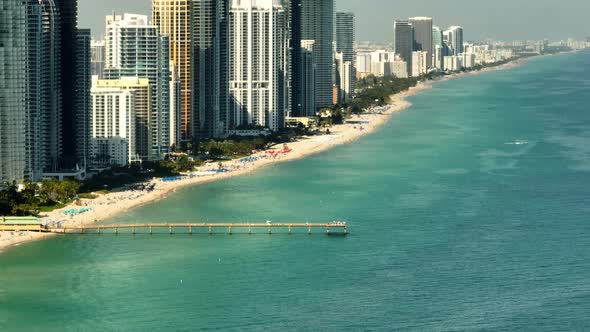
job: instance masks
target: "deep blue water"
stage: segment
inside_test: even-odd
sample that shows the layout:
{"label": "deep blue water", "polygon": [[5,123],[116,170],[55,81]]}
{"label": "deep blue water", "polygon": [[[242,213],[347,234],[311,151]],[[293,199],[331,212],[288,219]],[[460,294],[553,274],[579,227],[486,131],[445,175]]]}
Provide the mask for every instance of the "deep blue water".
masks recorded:
{"label": "deep blue water", "polygon": [[77,331],[81,330],[172,331],[215,330],[389,331],[393,330],[442,331],[590,331],[590,107],[590,52],[538,58],[521,67],[438,83],[433,88],[411,98],[415,106],[394,116],[381,130],[358,141],[303,160],[272,166],[249,176],[183,189],[165,200],[134,210],[112,222],[167,220],[276,221],[315,221],[348,220],[351,234],[347,238],[299,234],[211,235],[130,235],[72,236],[23,245],[0,255],[0,331]]}

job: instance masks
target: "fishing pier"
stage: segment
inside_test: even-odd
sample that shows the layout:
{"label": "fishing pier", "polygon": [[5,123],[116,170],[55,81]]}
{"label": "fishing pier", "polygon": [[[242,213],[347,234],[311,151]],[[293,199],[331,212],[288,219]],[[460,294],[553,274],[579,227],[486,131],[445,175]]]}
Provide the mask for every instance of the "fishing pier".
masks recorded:
{"label": "fishing pier", "polygon": [[286,232],[291,235],[295,229],[301,229],[311,235],[314,229],[321,230],[329,235],[345,235],[348,233],[346,223],[334,222],[332,223],[175,223],[131,224],[107,225],[94,225],[78,227],[48,228],[49,232],[67,234],[101,233],[108,232],[116,234],[122,233],[139,234],[147,234],[162,233],[175,234],[179,233],[192,234],[196,233],[217,234],[224,234],[245,233],[250,234],[263,232],[268,234],[272,234],[276,232]]}
{"label": "fishing pier", "polygon": [[0,231],[33,231],[46,233],[67,234],[96,234],[109,233],[117,235],[120,234],[160,234],[164,233],[173,234],[226,234],[230,235],[235,234],[246,234],[265,233],[269,234],[278,233],[286,233],[290,235],[295,232],[300,233],[304,232],[310,235],[316,231],[320,231],[328,235],[347,235],[348,231],[346,222],[337,221],[326,223],[273,223],[269,222],[263,223],[153,223],[131,224],[95,225],[75,226],[51,227],[38,224],[4,224],[0,223]]}

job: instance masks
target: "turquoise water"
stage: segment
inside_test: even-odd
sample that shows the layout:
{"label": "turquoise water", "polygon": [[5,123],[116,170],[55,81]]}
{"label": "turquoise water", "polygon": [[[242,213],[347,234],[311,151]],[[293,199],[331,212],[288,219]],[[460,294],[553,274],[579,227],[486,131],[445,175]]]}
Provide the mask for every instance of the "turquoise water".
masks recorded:
{"label": "turquoise water", "polygon": [[590,52],[534,59],[520,68],[443,82],[411,99],[415,106],[395,116],[383,129],[354,143],[302,160],[270,167],[250,176],[184,189],[163,201],[136,209],[112,222],[167,220],[276,221],[327,221],[342,219],[349,221],[351,234],[347,238],[321,235],[180,235],[100,235],[73,236],[28,244],[0,255],[0,331],[66,331],[95,330],[156,331],[231,330],[388,331],[392,330],[441,331],[582,331],[590,329],[590,143]]}

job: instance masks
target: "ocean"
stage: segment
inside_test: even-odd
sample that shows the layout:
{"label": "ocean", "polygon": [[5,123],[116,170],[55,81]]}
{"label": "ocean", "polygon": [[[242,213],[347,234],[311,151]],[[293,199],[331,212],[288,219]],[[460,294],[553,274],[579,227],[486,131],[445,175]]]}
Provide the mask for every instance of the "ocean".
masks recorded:
{"label": "ocean", "polygon": [[357,141],[305,159],[267,167],[251,175],[182,189],[162,200],[136,209],[108,222],[187,221],[348,221],[350,235],[345,237],[298,233],[213,235],[197,234],[114,235],[110,234],[61,237],[23,245],[0,255],[0,331],[193,331],[198,330],[261,331],[590,331],[590,108],[590,51],[556,56],[538,57],[519,67],[441,82],[409,99],[414,106],[395,115],[380,130]]}

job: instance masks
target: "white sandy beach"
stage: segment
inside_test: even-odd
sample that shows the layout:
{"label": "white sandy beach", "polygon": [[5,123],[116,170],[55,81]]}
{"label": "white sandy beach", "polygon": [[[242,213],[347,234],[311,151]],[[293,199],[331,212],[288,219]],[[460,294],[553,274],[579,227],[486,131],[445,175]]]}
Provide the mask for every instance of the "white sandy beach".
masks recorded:
{"label": "white sandy beach", "polygon": [[[294,142],[285,145],[290,152],[286,153],[279,153],[284,149],[283,145],[275,147],[276,154],[270,154],[266,152],[260,152],[249,157],[247,162],[231,161],[223,162],[223,167],[227,172],[216,172],[219,166],[217,163],[202,166],[190,176],[186,176],[179,180],[166,182],[161,179],[154,179],[149,182],[155,186],[153,191],[125,191],[109,193],[92,200],[81,200],[82,206],[70,205],[63,209],[53,211],[42,216],[45,222],[59,222],[63,226],[80,226],[99,222],[125,212],[132,208],[159,200],[178,188],[193,185],[249,174],[261,168],[269,165],[298,159],[327,150],[335,146],[351,142],[363,136],[373,132],[381,126],[389,119],[391,114],[408,108],[412,104],[406,98],[432,86],[437,81],[427,81],[419,84],[408,91],[392,96],[390,105],[383,108],[381,113],[364,114],[348,119],[348,123],[331,127],[329,135],[321,135],[302,138]],[[21,243],[45,238],[51,235],[45,234],[22,232],[0,232],[0,251],[8,247]],[[507,69],[522,64],[524,60],[518,60],[505,65],[467,74],[472,75],[491,70]],[[62,211],[74,209],[78,211],[82,208],[89,208],[89,211],[72,216],[66,215]],[[464,74],[446,76],[443,81],[464,75]]]}
{"label": "white sandy beach", "polygon": [[[334,146],[350,142],[374,131],[389,119],[390,114],[405,109],[411,105],[405,98],[410,95],[429,87],[430,83],[422,83],[409,91],[393,96],[391,105],[383,108],[383,113],[365,114],[348,119],[348,123],[331,127],[330,134],[321,134],[316,136],[304,137],[292,142],[275,146],[273,150],[278,153],[259,152],[248,158],[249,162],[241,162],[237,160],[223,162],[222,167],[227,172],[216,172],[220,168],[218,163],[207,164],[195,170],[191,176],[184,176],[178,180],[166,182],[161,179],[153,179],[148,183],[156,185],[152,192],[134,190],[110,193],[91,200],[81,200],[82,205],[92,210],[71,217],[63,215],[62,211],[72,209],[78,210],[82,207],[71,205],[65,208],[46,214],[43,219],[54,221],[62,220],[62,225],[69,226],[80,226],[105,220],[136,206],[152,202],[162,198],[177,188],[209,182],[248,174],[268,165],[299,159],[329,149]],[[281,153],[286,148],[291,152]]]}

